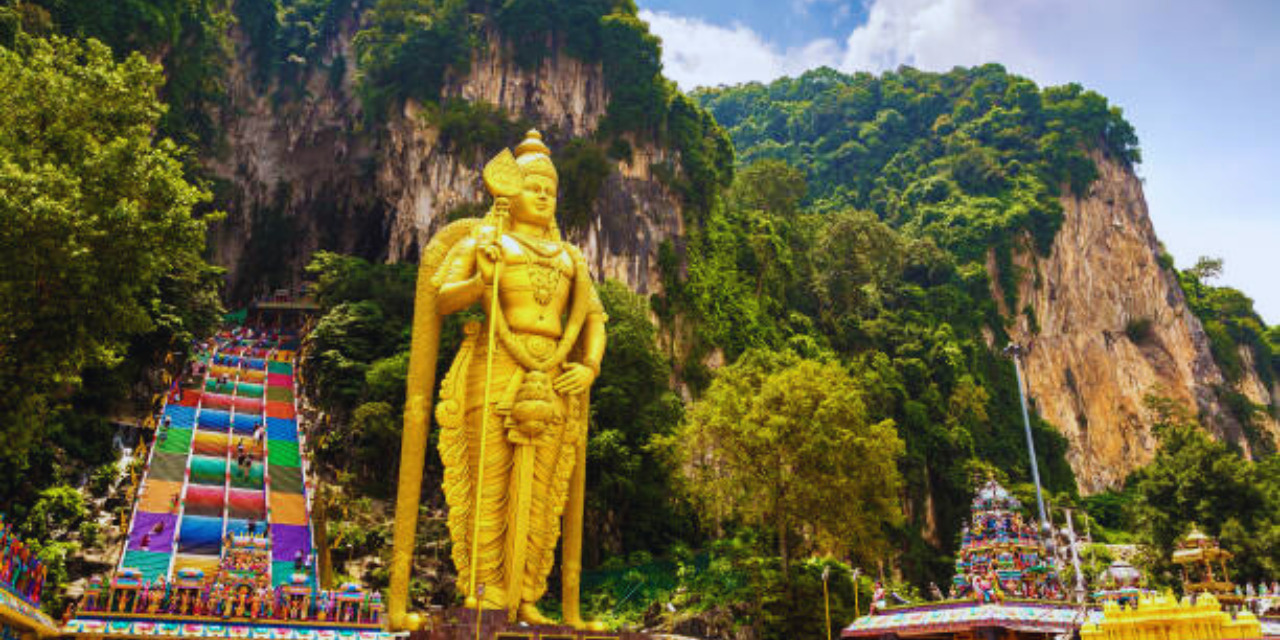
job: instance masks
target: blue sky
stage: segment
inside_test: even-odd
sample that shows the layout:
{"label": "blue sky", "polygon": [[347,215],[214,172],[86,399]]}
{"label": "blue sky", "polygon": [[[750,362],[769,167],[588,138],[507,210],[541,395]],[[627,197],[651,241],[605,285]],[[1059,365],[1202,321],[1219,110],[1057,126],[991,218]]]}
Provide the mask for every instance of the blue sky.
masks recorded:
{"label": "blue sky", "polygon": [[905,64],[932,71],[995,61],[1044,85],[1075,81],[1096,90],[1123,108],[1140,135],[1144,161],[1139,168],[1156,232],[1182,268],[1205,254],[1225,259],[1224,276],[1217,282],[1244,290],[1269,325],[1280,321],[1280,1],[1198,0],[758,0],[679,2],[675,0],[637,0],[643,16],[663,40],[665,72],[684,88],[777,78],[825,65],[848,71],[879,71]]}

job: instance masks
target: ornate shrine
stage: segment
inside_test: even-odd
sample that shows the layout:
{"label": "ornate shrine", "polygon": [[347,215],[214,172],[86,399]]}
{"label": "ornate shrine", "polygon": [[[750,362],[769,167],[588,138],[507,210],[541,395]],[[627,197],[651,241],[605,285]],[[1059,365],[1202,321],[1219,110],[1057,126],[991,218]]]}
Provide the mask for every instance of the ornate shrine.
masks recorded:
{"label": "ornate shrine", "polygon": [[1235,592],[1235,586],[1230,580],[1226,562],[1235,556],[1229,551],[1221,548],[1217,540],[1204,534],[1194,524],[1190,533],[1178,543],[1177,549],[1173,553],[1172,561],[1180,566],[1182,571],[1183,590],[1184,594],[1199,594],[1206,593],[1214,595],[1224,606],[1237,607],[1242,604],[1243,598]]}
{"label": "ornate shrine", "polygon": [[1263,638],[1263,633],[1259,620],[1249,612],[1231,614],[1223,611],[1218,600],[1208,593],[1195,599],[1185,598],[1180,601],[1171,596],[1143,594],[1132,606],[1124,607],[1109,602],[1104,605],[1103,619],[1084,625],[1080,630],[1080,640],[1145,640],[1159,638],[1185,638],[1191,640],[1246,640]]}
{"label": "ornate shrine", "polygon": [[1008,598],[1065,601],[1065,592],[1044,545],[1036,535],[1034,526],[1023,520],[1020,502],[995,480],[989,480],[977,493],[973,501],[970,525],[962,529],[961,546],[956,559],[951,598],[970,598],[987,603]]}
{"label": "ornate shrine", "polygon": [[844,638],[867,638],[914,637],[971,639],[980,637],[1027,638],[1044,638],[1074,631],[1091,618],[1100,616],[1097,611],[1063,601],[1065,593],[1045,546],[1037,537],[1033,525],[1024,519],[1019,501],[996,481],[990,480],[979,488],[973,500],[969,525],[963,529],[949,599],[943,602],[917,603],[899,607],[876,608],[872,614],[857,619],[841,633]]}
{"label": "ornate shrine", "polygon": [[1121,609],[1136,607],[1140,599],[1152,597],[1156,593],[1143,587],[1144,579],[1142,573],[1130,564],[1122,560],[1116,560],[1104,571],[1098,577],[1097,584],[1098,588],[1094,591],[1093,596],[1094,601],[1103,605],[1112,604]]}

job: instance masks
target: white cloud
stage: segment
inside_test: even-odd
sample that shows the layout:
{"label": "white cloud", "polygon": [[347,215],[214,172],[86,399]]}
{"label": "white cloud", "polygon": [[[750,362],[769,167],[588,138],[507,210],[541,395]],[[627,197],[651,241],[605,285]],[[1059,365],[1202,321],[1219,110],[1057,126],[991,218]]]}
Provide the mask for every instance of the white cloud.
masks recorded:
{"label": "white cloud", "polygon": [[726,28],[696,19],[678,16],[663,12],[640,11],[640,16],[663,41],[663,58],[665,74],[684,89],[757,81],[768,81],[787,75],[797,75],[807,69],[823,65],[836,66],[841,60],[842,52],[838,42],[828,39],[817,39],[800,48],[781,50],[766,41],[758,34],[740,23]]}
{"label": "white cloud", "polygon": [[[666,72],[683,88],[769,80],[825,65],[848,71],[885,71],[905,64],[932,71],[996,62],[1043,85],[1080,82],[1123,108],[1142,140],[1147,197],[1156,229],[1181,266],[1192,264],[1200,254],[1225,258],[1224,284],[1239,287],[1252,297],[1269,324],[1280,324],[1280,284],[1270,276],[1276,231],[1280,229],[1280,184],[1273,179],[1280,171],[1280,121],[1270,112],[1280,100],[1280,43],[1271,32],[1280,21],[1280,2],[1172,2],[1155,0],[866,0],[866,19],[841,42],[825,39],[783,51],[743,24],[725,27],[668,13],[641,12],[663,41]],[[787,6],[806,5],[817,0],[795,0]]]}
{"label": "white cloud", "polygon": [[989,16],[980,11],[976,0],[907,0],[899,2],[877,2],[871,5],[866,23],[855,28],[846,41],[843,68],[880,71],[907,65],[924,68],[947,68],[963,61],[985,60],[996,50],[1004,36],[992,23]]}

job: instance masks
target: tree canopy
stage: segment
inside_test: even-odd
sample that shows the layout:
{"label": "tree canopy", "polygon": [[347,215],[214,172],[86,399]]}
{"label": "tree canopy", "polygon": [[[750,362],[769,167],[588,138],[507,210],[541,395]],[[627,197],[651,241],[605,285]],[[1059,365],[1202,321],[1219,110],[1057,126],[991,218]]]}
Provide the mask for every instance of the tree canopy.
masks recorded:
{"label": "tree canopy", "polygon": [[791,557],[818,552],[846,552],[865,562],[874,562],[887,548],[886,528],[900,521],[898,458],[904,449],[891,420],[875,420],[868,409],[864,390],[839,362],[803,359],[786,352],[749,351],[733,364],[722,369],[701,399],[694,403],[680,429],[668,440],[689,490],[701,507],[701,514],[718,526],[736,522],[773,529],[785,574]]}
{"label": "tree canopy", "polygon": [[1280,469],[1280,457],[1272,456],[1258,463],[1248,461],[1226,444],[1213,440],[1179,403],[1153,396],[1147,401],[1157,414],[1156,432],[1160,445],[1152,462],[1133,474],[1126,482],[1125,492],[1132,505],[1127,523],[1152,550],[1147,562],[1154,569],[1153,576],[1165,584],[1175,584],[1177,574],[1169,560],[1177,540],[1186,535],[1194,523],[1209,535],[1219,537],[1222,545],[1235,553],[1233,576],[1237,582],[1267,580],[1280,573]]}
{"label": "tree canopy", "polygon": [[55,37],[45,40],[18,34],[14,48],[0,48],[0,220],[0,308],[0,424],[7,442],[4,467],[25,469],[27,449],[58,428],[49,420],[53,412],[74,398],[88,373],[116,368],[143,337],[163,347],[180,345],[211,325],[219,306],[210,267],[203,260],[205,220],[195,213],[210,195],[188,179],[177,144],[153,134],[165,111],[156,94],[164,79],[160,68],[135,53],[118,62],[104,44]]}

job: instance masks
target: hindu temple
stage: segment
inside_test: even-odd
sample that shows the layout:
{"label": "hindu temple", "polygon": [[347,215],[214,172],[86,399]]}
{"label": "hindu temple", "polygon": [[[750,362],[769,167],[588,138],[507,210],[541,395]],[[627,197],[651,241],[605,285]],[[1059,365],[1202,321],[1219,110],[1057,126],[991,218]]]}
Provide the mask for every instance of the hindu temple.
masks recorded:
{"label": "hindu temple", "polygon": [[947,600],[894,607],[874,607],[871,614],[857,619],[842,632],[844,638],[896,637],[927,638],[1043,638],[1075,630],[1094,613],[1084,606],[1065,601],[1066,593],[1044,543],[1039,539],[1034,526],[1024,518],[1020,501],[992,478],[979,487],[972,502],[969,522],[962,530],[951,589]]}
{"label": "hindu temple", "polygon": [[58,635],[57,624],[41,610],[41,593],[48,569],[39,559],[31,546],[24,541],[0,515],[0,637],[4,640],[32,640]]}

